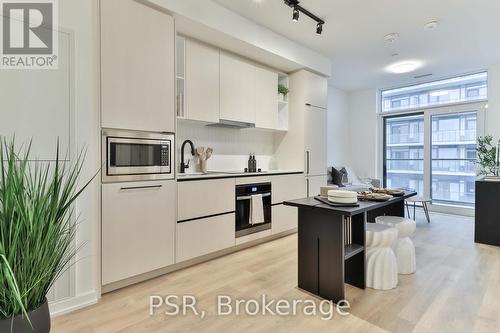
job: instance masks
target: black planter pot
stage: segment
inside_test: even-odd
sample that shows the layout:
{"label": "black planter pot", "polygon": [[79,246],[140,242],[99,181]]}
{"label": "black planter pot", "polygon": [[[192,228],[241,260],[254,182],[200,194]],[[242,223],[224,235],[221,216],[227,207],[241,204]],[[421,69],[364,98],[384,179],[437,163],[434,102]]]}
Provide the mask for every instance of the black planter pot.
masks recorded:
{"label": "black planter pot", "polygon": [[49,333],[51,325],[50,319],[50,315],[47,300],[45,299],[44,303],[37,308],[31,311],[28,311],[28,315],[30,320],[33,327],[31,327],[25,316],[19,315],[13,318],[9,318],[0,320],[0,332],[4,333]]}

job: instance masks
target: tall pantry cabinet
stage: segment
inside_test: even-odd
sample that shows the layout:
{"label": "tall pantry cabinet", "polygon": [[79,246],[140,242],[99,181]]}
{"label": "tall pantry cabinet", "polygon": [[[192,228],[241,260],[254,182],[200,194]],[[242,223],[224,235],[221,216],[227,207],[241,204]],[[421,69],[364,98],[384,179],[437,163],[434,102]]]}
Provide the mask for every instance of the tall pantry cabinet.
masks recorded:
{"label": "tall pantry cabinet", "polygon": [[321,76],[305,70],[301,70],[289,75],[289,105],[288,132],[284,134],[278,134],[276,156],[280,165],[304,170],[305,176],[305,188],[307,196],[313,196],[319,194],[320,187],[327,184],[327,136],[326,131],[328,90],[327,79]]}

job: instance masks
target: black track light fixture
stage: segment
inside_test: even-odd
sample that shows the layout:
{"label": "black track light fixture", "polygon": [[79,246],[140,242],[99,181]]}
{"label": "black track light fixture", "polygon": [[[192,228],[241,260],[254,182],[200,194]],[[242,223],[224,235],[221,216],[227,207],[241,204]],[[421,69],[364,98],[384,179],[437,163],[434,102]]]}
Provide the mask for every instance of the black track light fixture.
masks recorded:
{"label": "black track light fixture", "polygon": [[323,28],[323,24],[321,23],[317,23],[316,33],[319,35],[322,33]]}
{"label": "black track light fixture", "polygon": [[323,28],[324,23],[325,25],[325,21],[321,19],[306,9],[299,5],[299,1],[297,0],[284,0],[284,3],[291,8],[293,8],[292,21],[297,22],[299,18],[300,13],[302,13],[317,22],[316,33],[321,35]]}
{"label": "black track light fixture", "polygon": [[298,8],[294,7],[293,10],[292,20],[295,22],[298,22],[299,16],[299,12]]}

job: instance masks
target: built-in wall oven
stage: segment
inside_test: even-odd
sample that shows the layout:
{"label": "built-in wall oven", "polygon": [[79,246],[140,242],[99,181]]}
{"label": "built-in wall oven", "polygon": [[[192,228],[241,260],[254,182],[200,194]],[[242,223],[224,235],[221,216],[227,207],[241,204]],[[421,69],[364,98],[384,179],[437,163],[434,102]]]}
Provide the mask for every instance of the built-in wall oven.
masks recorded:
{"label": "built-in wall oven", "polygon": [[[265,230],[271,229],[271,212],[272,208],[271,199],[271,182],[265,183],[240,185],[236,186],[236,201],[235,222],[236,238]],[[259,223],[252,223],[251,217],[252,201],[252,196],[256,195],[260,194],[262,198],[263,222]]]}
{"label": "built-in wall oven", "polygon": [[106,129],[102,129],[102,157],[105,168],[102,173],[102,181],[107,182],[173,179],[174,175],[173,160],[174,134],[170,133],[161,133],[107,129]]}

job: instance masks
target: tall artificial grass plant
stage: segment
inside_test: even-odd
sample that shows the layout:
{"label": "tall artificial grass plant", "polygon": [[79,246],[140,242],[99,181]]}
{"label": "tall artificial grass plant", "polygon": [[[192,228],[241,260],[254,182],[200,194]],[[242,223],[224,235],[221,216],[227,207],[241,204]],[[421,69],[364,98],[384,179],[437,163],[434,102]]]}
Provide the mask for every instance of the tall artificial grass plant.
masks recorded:
{"label": "tall artificial grass plant", "polygon": [[74,244],[76,225],[72,218],[74,202],[89,184],[93,178],[81,187],[78,186],[78,179],[81,172],[85,154],[81,152],[74,163],[59,160],[59,143],[54,162],[30,161],[30,144],[24,148],[17,149],[13,140],[0,139],[0,320],[22,315],[29,321],[28,312],[38,307],[45,302],[46,294],[57,279],[68,267],[77,250]]}

